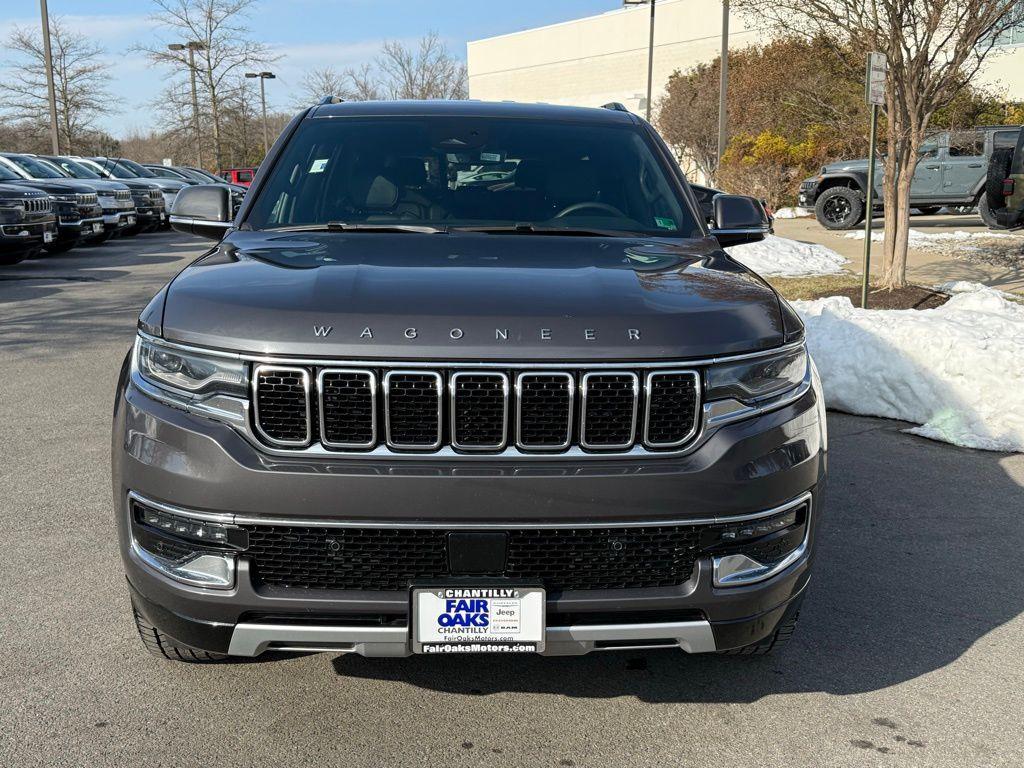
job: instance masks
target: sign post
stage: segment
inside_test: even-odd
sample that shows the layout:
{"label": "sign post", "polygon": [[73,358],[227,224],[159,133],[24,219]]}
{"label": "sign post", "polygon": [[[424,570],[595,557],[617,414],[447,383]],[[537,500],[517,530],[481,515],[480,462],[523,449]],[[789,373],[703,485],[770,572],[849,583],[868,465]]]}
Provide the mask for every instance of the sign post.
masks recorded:
{"label": "sign post", "polygon": [[866,309],[870,276],[870,260],[872,240],[877,134],[877,128],[879,107],[885,103],[887,60],[885,54],[873,52],[868,54],[866,80],[866,100],[871,109],[866,198],[865,207],[864,258],[861,298],[861,307]]}

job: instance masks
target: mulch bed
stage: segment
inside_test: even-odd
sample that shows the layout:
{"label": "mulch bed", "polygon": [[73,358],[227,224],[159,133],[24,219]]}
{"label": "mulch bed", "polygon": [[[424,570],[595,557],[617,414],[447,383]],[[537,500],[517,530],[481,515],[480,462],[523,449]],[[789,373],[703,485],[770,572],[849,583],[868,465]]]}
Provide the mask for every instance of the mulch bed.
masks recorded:
{"label": "mulch bed", "polygon": [[[872,288],[868,290],[868,309],[931,309],[942,305],[949,299],[948,295],[923,287],[910,285],[905,288],[891,291]],[[861,287],[851,287],[827,290],[811,298],[822,298],[826,296],[836,295],[848,297],[855,306],[860,307]]]}

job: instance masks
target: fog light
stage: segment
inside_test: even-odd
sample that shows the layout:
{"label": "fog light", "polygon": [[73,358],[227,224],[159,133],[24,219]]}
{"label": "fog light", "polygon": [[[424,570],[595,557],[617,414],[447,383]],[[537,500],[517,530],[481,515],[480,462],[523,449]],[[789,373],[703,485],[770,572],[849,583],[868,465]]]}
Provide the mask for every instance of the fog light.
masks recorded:
{"label": "fog light", "polygon": [[702,536],[702,545],[713,554],[713,582],[716,587],[737,586],[756,583],[770,578],[798,560],[806,552],[809,530],[810,496],[797,500],[779,513],[743,523],[712,527]]}
{"label": "fog light", "polygon": [[232,525],[190,517],[137,500],[134,495],[130,502],[132,547],[138,557],[149,566],[175,580],[194,586],[222,589],[228,589],[234,586],[235,556],[234,551],[247,547],[247,531]]}

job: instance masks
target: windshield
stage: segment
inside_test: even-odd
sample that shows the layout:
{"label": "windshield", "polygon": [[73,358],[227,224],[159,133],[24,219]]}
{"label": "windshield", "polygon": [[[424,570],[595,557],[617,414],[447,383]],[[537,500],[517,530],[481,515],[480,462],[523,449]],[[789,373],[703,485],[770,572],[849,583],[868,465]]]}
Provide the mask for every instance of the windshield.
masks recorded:
{"label": "windshield", "polygon": [[132,161],[121,159],[106,158],[97,161],[100,165],[112,175],[117,178],[152,178],[156,176],[146,169]]}
{"label": "windshield", "polygon": [[66,178],[67,176],[55,167],[45,162],[29,156],[9,156],[8,159],[17,165],[32,177],[37,179],[54,178]]}
{"label": "windshield", "polygon": [[223,183],[223,179],[202,170],[189,167],[183,167],[182,171],[190,174],[194,178],[205,183]]}
{"label": "windshield", "polygon": [[24,180],[23,176],[19,175],[12,170],[6,167],[0,162],[0,181],[7,181]]}
{"label": "windshield", "polygon": [[555,230],[597,230],[614,234],[650,234],[673,237],[700,236],[700,229],[668,180],[667,173],[640,132],[632,126],[612,126],[519,119],[420,117],[405,119],[314,119],[306,121],[288,144],[245,222],[256,229],[334,224],[423,225],[446,229],[462,227]]}
{"label": "windshield", "polygon": [[103,178],[91,168],[83,163],[77,162],[68,158],[47,158],[50,162],[59,167],[71,176],[80,179],[98,179]]}

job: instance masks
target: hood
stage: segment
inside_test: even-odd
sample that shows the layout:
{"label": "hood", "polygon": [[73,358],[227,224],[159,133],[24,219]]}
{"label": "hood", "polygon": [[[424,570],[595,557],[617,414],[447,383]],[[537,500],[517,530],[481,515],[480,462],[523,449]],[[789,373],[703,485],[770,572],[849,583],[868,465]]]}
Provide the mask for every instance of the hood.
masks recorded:
{"label": "hood", "polygon": [[24,199],[29,198],[48,197],[45,191],[15,183],[5,182],[7,183],[0,183],[0,199]]}
{"label": "hood", "polygon": [[157,177],[152,178],[142,178],[140,179],[157,186],[163,191],[168,192],[176,192],[186,186],[190,186],[186,182]]}
{"label": "hood", "polygon": [[95,194],[98,188],[90,182],[86,182],[73,179],[26,179],[22,181],[13,181],[9,183],[28,186],[55,194],[69,194],[73,193],[90,194]]}
{"label": "hood", "polygon": [[125,186],[132,190],[148,192],[155,189],[160,189],[158,185],[151,183],[149,179],[134,178],[132,179],[121,179],[114,182]]}
{"label": "hood", "polygon": [[108,191],[126,190],[130,188],[123,182],[104,179],[92,179],[82,183],[86,183],[97,191]]}
{"label": "hood", "polygon": [[161,333],[169,340],[253,353],[349,358],[517,360],[629,360],[702,357],[759,350],[784,343],[784,324],[777,295],[759,278],[727,256],[715,240],[665,241],[650,239],[474,234],[282,233],[234,231],[211,252],[175,277],[165,294]]}
{"label": "hood", "polygon": [[858,170],[862,171],[868,169],[868,163],[867,159],[857,159],[853,160],[845,160],[825,165],[823,168],[826,173],[833,173],[845,171]]}

